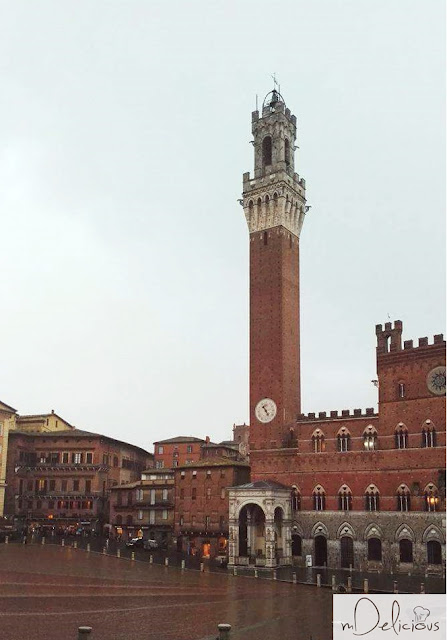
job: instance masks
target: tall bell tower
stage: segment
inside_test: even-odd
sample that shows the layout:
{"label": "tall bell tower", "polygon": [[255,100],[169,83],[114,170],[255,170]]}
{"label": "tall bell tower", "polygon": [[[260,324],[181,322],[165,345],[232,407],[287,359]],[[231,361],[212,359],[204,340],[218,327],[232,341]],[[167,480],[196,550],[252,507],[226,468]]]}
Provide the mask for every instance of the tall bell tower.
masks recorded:
{"label": "tall bell tower", "polygon": [[246,172],[243,177],[243,204],[250,238],[250,449],[280,448],[289,437],[300,410],[300,338],[299,315],[299,238],[306,211],[305,182],[295,171],[294,162],[296,135],[296,118],[286,106],[281,94],[275,89],[264,98],[261,117],[258,111],[252,112],[252,127],[254,151],[254,177]]}

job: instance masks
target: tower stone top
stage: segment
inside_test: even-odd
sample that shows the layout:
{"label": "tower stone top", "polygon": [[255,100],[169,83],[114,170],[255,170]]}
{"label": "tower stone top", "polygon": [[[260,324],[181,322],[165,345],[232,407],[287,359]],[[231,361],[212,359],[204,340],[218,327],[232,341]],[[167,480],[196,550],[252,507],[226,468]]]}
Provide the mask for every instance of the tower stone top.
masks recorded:
{"label": "tower stone top", "polygon": [[243,175],[243,207],[250,233],[278,226],[282,226],[299,238],[306,211],[305,182],[295,171],[295,158],[297,127],[297,119],[286,106],[284,99],[278,90],[274,89],[264,98],[261,118],[258,111],[252,112],[252,126],[254,153],[254,177],[248,172]]}

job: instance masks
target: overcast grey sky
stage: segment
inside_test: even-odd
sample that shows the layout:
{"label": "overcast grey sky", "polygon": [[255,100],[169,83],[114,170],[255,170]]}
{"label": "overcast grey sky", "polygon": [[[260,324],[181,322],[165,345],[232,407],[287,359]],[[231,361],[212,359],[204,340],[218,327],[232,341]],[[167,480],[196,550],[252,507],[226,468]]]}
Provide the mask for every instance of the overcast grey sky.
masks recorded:
{"label": "overcast grey sky", "polygon": [[243,172],[252,170],[251,117],[257,92],[261,100],[272,87],[271,73],[276,72],[287,104],[298,118],[298,172],[306,178],[309,210],[301,237],[302,410],[314,411],[375,406],[375,324],[401,318],[406,340],[444,331],[445,85],[444,52],[445,28],[443,0],[362,0],[150,1],[9,1],[0,2],[0,89],[1,341],[0,398],[23,414],[55,410],[71,423],[152,449],[153,440],[183,434],[229,439],[233,423],[248,421],[248,233],[240,204]]}

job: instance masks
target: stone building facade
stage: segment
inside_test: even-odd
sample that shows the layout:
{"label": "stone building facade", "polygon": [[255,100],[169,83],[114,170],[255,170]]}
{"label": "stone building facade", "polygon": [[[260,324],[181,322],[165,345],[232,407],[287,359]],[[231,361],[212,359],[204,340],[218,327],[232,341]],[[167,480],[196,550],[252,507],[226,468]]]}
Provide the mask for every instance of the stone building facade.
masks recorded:
{"label": "stone building facade", "polygon": [[6,485],[6,474],[9,436],[9,432],[15,428],[16,419],[17,417],[16,410],[3,402],[0,402],[0,519],[4,514],[4,509]]}
{"label": "stone building facade", "polygon": [[4,403],[0,402],[0,517],[4,516],[4,510],[6,486],[6,477],[8,453],[9,433],[16,430],[30,432],[49,432],[73,429],[75,428],[58,415],[53,410],[48,414],[21,415],[17,414],[17,410]]}
{"label": "stone building facade", "polygon": [[156,540],[160,547],[167,547],[171,543],[174,521],[174,471],[170,469],[159,469],[151,468],[142,472],[140,481],[112,487],[110,491],[110,515],[114,536],[123,535],[127,537],[140,536],[146,539]]}
{"label": "stone building facade", "polygon": [[252,114],[255,160],[254,177],[244,173],[242,202],[250,234],[250,440],[251,484],[230,489],[230,564],[263,563],[267,566],[292,563],[344,568],[441,573],[445,562],[445,342],[442,335],[420,338],[417,345],[408,340],[402,343],[402,321],[376,326],[379,408],[346,410],[305,414],[300,413],[299,300],[299,240],[306,212],[305,181],[295,172],[293,160],[296,136],[296,120],[276,90],[266,96],[260,118],[257,111]]}
{"label": "stone building facade", "polygon": [[101,531],[104,525],[109,523],[109,494],[112,487],[119,484],[132,482],[139,479],[143,470],[153,464],[153,455],[138,447],[98,434],[77,429],[53,432],[32,432],[10,431],[6,478],[7,486],[6,491],[5,512],[23,523],[62,528],[80,526]]}

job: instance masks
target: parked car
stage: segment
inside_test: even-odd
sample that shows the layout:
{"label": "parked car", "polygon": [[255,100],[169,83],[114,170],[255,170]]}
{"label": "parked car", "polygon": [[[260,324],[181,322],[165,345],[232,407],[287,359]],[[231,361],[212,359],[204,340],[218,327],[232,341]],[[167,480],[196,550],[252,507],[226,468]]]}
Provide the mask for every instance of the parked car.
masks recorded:
{"label": "parked car", "polygon": [[144,548],[144,542],[143,538],[136,537],[131,539],[127,542],[126,543],[126,547],[140,548]]}
{"label": "parked car", "polygon": [[148,539],[144,541],[144,549],[149,550],[153,549],[157,549],[159,545],[158,544],[156,540],[152,539]]}

